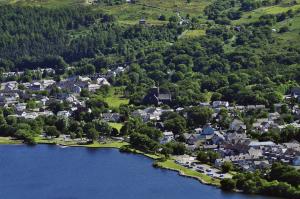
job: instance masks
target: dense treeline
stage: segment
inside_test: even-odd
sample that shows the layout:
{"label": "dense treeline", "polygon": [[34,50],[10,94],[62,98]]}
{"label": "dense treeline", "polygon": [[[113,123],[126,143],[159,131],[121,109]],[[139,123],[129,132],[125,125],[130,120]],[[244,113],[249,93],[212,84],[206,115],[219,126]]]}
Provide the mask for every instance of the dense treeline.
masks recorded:
{"label": "dense treeline", "polygon": [[234,176],[233,179],[226,179],[221,181],[221,185],[222,189],[227,190],[237,189],[241,190],[246,193],[253,194],[259,194],[276,196],[288,198],[295,199],[300,197],[300,192],[299,188],[300,180],[300,172],[296,169],[290,166],[284,165],[280,163],[274,163],[272,166],[271,171],[266,175],[261,174],[257,172],[255,173],[241,173]]}
{"label": "dense treeline", "polygon": [[48,56],[53,57],[61,56],[65,61],[70,62],[78,60],[82,58],[91,58],[97,55],[116,55],[124,57],[125,60],[133,60],[140,55],[136,52],[140,49],[150,45],[156,41],[174,41],[181,30],[176,27],[159,27],[145,28],[140,26],[136,26],[127,28],[121,27],[114,23],[114,17],[93,11],[88,7],[52,9],[10,6],[1,6],[0,9],[0,56],[1,54],[0,66],[7,70],[17,67],[23,69],[30,65],[52,67],[51,63],[47,62]]}

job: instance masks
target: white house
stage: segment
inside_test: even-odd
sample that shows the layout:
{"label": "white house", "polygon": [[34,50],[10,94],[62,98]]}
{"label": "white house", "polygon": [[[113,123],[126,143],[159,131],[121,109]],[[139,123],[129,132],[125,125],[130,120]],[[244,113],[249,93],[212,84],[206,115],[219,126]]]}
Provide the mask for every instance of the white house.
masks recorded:
{"label": "white house", "polygon": [[228,107],[229,106],[229,102],[225,101],[214,101],[212,105],[214,107],[212,108],[224,107]]}
{"label": "white house", "polygon": [[71,113],[68,111],[59,111],[58,113],[57,111],[57,116],[60,117],[67,118],[71,116]]}
{"label": "white house", "polygon": [[170,142],[174,140],[174,136],[173,132],[163,132],[163,136],[161,140],[160,141],[161,144],[164,144]]}

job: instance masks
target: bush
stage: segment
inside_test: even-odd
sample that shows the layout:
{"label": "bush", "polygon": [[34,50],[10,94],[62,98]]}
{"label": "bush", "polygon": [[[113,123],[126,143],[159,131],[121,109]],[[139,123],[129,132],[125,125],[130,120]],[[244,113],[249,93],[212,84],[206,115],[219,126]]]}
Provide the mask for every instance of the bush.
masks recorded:
{"label": "bush", "polygon": [[221,189],[227,191],[231,191],[235,189],[236,187],[236,181],[232,179],[227,178],[222,180],[221,181]]}

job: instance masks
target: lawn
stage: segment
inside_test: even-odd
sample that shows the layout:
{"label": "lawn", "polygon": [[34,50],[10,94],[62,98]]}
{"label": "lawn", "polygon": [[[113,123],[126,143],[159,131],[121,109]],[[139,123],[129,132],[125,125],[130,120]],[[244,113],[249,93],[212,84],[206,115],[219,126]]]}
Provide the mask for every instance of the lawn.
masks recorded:
{"label": "lawn", "polygon": [[13,140],[9,137],[0,137],[0,144],[22,144],[22,141],[18,140]]}
{"label": "lawn", "polygon": [[220,180],[212,178],[213,177],[208,176],[193,170],[187,168],[182,166],[175,163],[174,160],[168,160],[164,162],[158,162],[158,166],[168,169],[177,171],[181,173],[181,175],[182,175],[199,179],[201,181],[208,184],[215,185],[219,186],[220,184]]}
{"label": "lawn", "polygon": [[116,128],[120,133],[121,128],[123,127],[123,123],[119,123],[110,122],[108,123],[112,128]]}
{"label": "lawn", "polygon": [[122,89],[124,89],[121,87],[112,87],[111,89],[110,87],[109,94],[108,92],[104,98],[104,101],[107,103],[110,108],[119,108],[120,105],[125,104],[125,105],[129,103],[129,99],[124,98]]}

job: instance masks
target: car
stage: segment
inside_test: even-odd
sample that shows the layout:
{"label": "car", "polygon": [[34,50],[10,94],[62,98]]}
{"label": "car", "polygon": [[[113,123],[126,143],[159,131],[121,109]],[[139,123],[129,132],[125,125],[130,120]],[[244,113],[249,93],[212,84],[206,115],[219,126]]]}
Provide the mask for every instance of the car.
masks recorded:
{"label": "car", "polygon": [[196,171],[203,173],[204,173],[204,170],[202,169],[196,169]]}
{"label": "car", "polygon": [[210,169],[206,169],[206,172],[212,172],[212,170]]}

